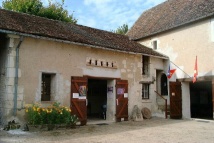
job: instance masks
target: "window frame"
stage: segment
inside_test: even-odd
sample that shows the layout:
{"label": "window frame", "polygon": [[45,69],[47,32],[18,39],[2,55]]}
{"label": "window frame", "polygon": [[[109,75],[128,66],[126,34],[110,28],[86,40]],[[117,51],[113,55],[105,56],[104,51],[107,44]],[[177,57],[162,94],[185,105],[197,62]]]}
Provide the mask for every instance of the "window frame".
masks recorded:
{"label": "window frame", "polygon": [[[41,87],[40,92],[40,97],[41,97],[40,101],[43,102],[47,102],[54,101],[56,95],[57,81],[57,75],[56,73],[48,72],[41,72],[40,89]],[[46,75],[49,76],[50,79],[48,79],[49,81],[48,80],[49,92],[48,90],[49,94],[48,96],[48,94],[44,95],[43,92],[44,84],[43,86],[44,79],[42,78]]]}
{"label": "window frame", "polygon": [[142,75],[149,75],[149,67],[150,57],[148,56],[142,55]]}
{"label": "window frame", "polygon": [[159,49],[158,48],[158,44],[157,40],[153,40],[152,43],[152,48],[155,50]]}
{"label": "window frame", "polygon": [[[150,84],[142,84],[142,97],[143,101],[145,99],[150,99],[150,95],[149,97],[150,93]],[[146,91],[145,89],[146,86]],[[145,95],[146,94],[148,95]]]}
{"label": "window frame", "polygon": [[[42,73],[41,86],[41,101],[51,101],[51,74]],[[49,90],[48,92],[46,91]],[[47,84],[48,82],[48,86]]]}

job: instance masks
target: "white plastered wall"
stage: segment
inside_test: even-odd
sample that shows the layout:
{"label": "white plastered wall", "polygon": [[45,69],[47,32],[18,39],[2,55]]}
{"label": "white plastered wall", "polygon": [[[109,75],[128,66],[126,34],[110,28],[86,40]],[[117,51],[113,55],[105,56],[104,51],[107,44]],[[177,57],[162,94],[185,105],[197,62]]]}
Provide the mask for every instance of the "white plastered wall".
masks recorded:
{"label": "white plastered wall", "polygon": [[190,107],[190,98],[189,83],[187,82],[182,82],[181,85],[182,83],[181,87],[182,85],[182,115],[183,113],[182,117],[185,118],[191,118]]}
{"label": "white plastered wall", "polygon": [[[20,67],[22,74],[19,81],[19,85],[23,87],[25,104],[31,104],[37,102],[44,104],[48,104],[41,102],[41,73],[50,73],[56,75],[56,95],[50,103],[57,101],[66,106],[70,106],[70,98],[71,76],[87,76],[103,78],[117,78],[121,79],[128,80],[129,86],[128,85],[129,97],[128,95],[129,103],[128,110],[130,116],[133,106],[136,104],[142,107],[141,84],[138,83],[143,79],[141,72],[142,67],[141,58],[141,54],[130,54],[122,52],[99,49],[58,42],[31,38],[26,37],[21,46],[20,51]],[[88,65],[87,61],[89,57],[101,61],[107,61],[116,63],[117,67],[112,68],[108,67],[103,67],[92,65]],[[112,99],[109,99],[110,103],[109,108],[107,112],[110,112],[107,117],[107,119],[114,120],[115,110],[115,94]],[[112,80],[108,80],[108,84],[115,84]]]}
{"label": "white plastered wall", "polygon": [[[213,58],[214,52],[214,35],[213,31],[214,26],[214,22],[213,18],[208,18],[203,20],[169,31],[158,35],[152,36],[143,40],[139,41],[139,43],[148,46],[152,48],[151,41],[155,38],[158,42],[158,47],[157,51],[169,56],[170,60],[170,69],[176,69],[176,71],[169,81],[176,81],[176,79],[185,78],[192,78],[194,70],[196,55],[198,59],[198,77],[213,76],[214,74],[214,56]],[[183,118],[190,118],[190,94],[188,84],[190,83],[182,83],[182,102]],[[166,72],[168,69],[168,67],[165,67]]]}
{"label": "white plastered wall", "polygon": [[[116,93],[116,87],[115,89],[116,81],[116,80],[107,80],[107,109],[106,116],[106,120],[111,121],[115,121],[116,107],[116,101],[115,103],[116,99],[116,95],[115,97]],[[108,88],[111,88],[112,86],[113,91],[108,91]]]}

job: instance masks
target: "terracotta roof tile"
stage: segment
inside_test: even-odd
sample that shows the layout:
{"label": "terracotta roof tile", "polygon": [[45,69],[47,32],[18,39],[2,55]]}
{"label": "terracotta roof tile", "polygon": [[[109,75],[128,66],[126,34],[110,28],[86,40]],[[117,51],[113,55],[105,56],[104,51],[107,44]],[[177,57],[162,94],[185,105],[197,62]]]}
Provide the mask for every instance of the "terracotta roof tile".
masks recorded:
{"label": "terracotta roof tile", "polygon": [[27,14],[14,12],[2,9],[0,9],[0,31],[17,32],[21,34],[26,34],[30,35],[46,37],[51,38],[73,42],[94,46],[98,46],[110,49],[128,52],[140,53],[150,55],[156,56],[164,58],[168,58],[167,57],[157,52],[134,41],[130,40],[128,36],[122,35],[117,34],[109,32],[88,27],[75,24],[68,23],[35,16],[29,15]]}
{"label": "terracotta roof tile", "polygon": [[149,36],[175,28],[179,26],[199,20],[207,17],[214,16],[214,0],[168,0],[161,4],[148,10],[143,13],[128,32],[127,34],[130,38],[135,40],[143,38]]}

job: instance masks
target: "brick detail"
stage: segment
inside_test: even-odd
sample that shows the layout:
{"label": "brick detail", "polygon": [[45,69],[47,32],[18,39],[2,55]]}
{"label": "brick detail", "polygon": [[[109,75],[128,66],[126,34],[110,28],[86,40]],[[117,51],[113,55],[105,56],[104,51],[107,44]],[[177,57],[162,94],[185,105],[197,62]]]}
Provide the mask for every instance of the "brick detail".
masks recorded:
{"label": "brick detail", "polygon": [[86,60],[86,65],[89,66],[93,66],[107,68],[115,68],[116,70],[117,66],[117,62],[115,61],[110,61],[102,59],[96,59],[89,57],[87,57]]}

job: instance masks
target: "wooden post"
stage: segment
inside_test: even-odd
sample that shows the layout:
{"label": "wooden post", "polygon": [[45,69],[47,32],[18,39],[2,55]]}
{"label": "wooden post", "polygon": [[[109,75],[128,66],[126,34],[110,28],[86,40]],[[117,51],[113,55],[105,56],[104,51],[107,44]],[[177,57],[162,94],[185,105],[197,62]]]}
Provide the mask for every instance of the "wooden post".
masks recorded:
{"label": "wooden post", "polygon": [[165,99],[165,118],[167,119],[168,114],[167,103],[167,99]]}

